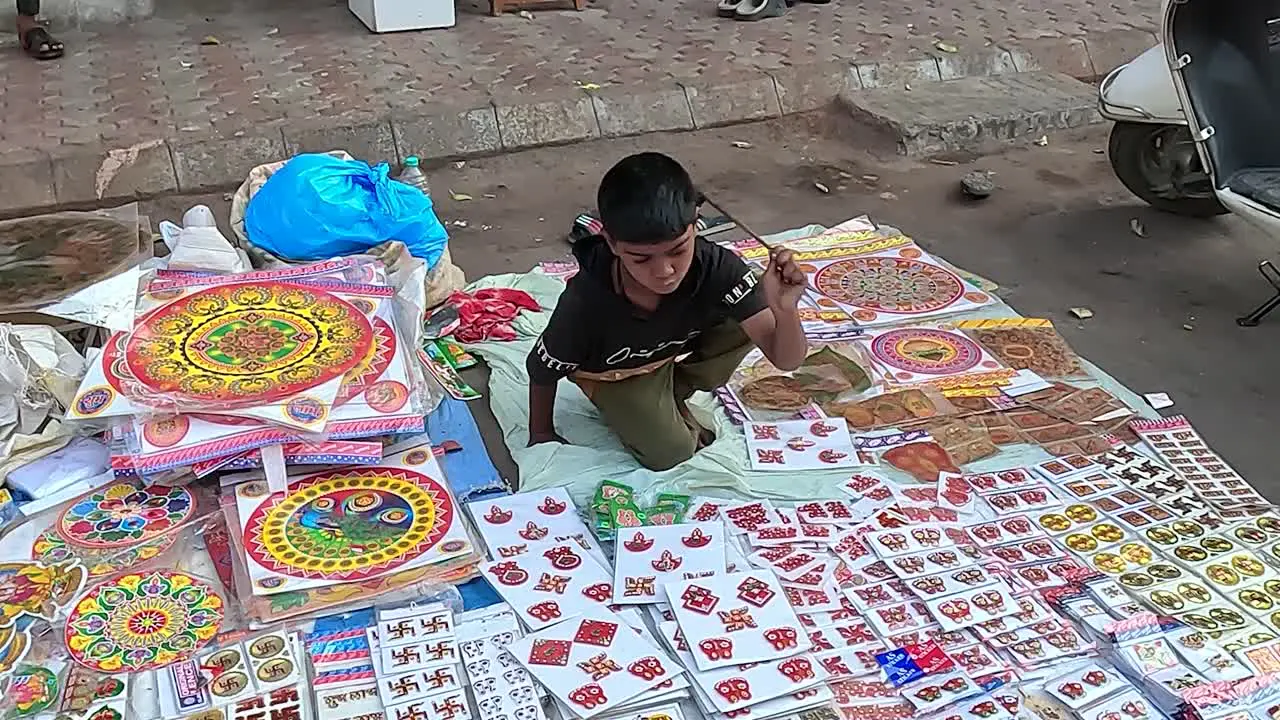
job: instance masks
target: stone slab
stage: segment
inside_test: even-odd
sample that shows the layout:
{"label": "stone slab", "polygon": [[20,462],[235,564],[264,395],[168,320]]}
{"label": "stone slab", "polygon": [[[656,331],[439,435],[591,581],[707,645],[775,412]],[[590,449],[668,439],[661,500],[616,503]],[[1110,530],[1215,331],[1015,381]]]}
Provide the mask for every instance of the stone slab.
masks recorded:
{"label": "stone slab", "polygon": [[355,158],[374,164],[381,162],[391,163],[393,167],[398,167],[400,159],[390,123],[387,119],[374,122],[351,124],[328,123],[288,125],[283,130],[286,154],[290,156],[300,153],[320,153],[343,149]]}
{"label": "stone slab", "polygon": [[12,208],[39,207],[52,206],[57,202],[54,189],[52,161],[47,153],[35,151],[23,151],[7,154],[0,158],[0,188],[4,189],[0,196],[0,211]]}
{"label": "stone slab", "polygon": [[1016,140],[1037,138],[1049,131],[1078,127],[1102,121],[1096,110],[1094,88],[1065,75],[1049,73],[1017,73],[986,77],[974,77],[919,86],[909,93],[888,89],[868,89],[845,93],[841,100],[857,118],[889,131],[896,136],[900,152],[914,156],[928,156],[960,151],[985,151]]}
{"label": "stone slab", "polygon": [[89,203],[149,196],[175,191],[177,183],[169,146],[161,139],[126,146],[106,149],[84,147],[75,147],[51,154],[54,192],[58,204]]}
{"label": "stone slab", "polygon": [[259,135],[170,143],[178,190],[184,192],[225,187],[243,182],[250,170],[259,165],[282,160],[287,157],[285,141],[281,130],[277,129]]}
{"label": "stone slab", "polygon": [[786,115],[820,109],[829,105],[837,99],[841,93],[862,88],[862,83],[856,67],[846,61],[822,64],[794,66],[771,72],[777,92],[782,114]]}
{"label": "stone slab", "polygon": [[1046,71],[1064,74],[1083,80],[1091,80],[1098,75],[1091,61],[1084,40],[1080,38],[1042,38],[1030,40],[1023,40],[1007,48],[1018,72]]}
{"label": "stone slab", "polygon": [[1119,29],[1089,34],[1084,41],[1090,57],[1091,63],[1097,75],[1103,76],[1120,65],[1129,62],[1145,51],[1157,44],[1157,38],[1153,33],[1141,30],[1130,30]]}
{"label": "stone slab", "polygon": [[684,89],[691,109],[694,126],[699,129],[777,117],[782,114],[777,90],[772,77],[763,73],[728,82],[703,85],[695,83],[685,84]]}
{"label": "stone slab", "polygon": [[652,132],[693,130],[695,126],[689,101],[683,88],[674,85],[642,90],[608,87],[590,93],[591,101],[603,136],[608,137],[626,136]]}
{"label": "stone slab", "polygon": [[495,102],[498,128],[503,150],[511,150],[565,143],[600,137],[600,129],[591,100],[585,92],[573,92],[543,100],[539,99],[529,102],[500,100]]}
{"label": "stone slab", "polygon": [[907,87],[942,80],[937,60],[931,56],[914,60],[895,62],[860,63],[856,66],[863,88],[895,88],[902,91]]}
{"label": "stone slab", "polygon": [[495,153],[502,148],[496,112],[491,104],[480,107],[462,108],[440,107],[424,109],[422,113],[404,114],[392,117],[393,136],[400,158],[415,155],[422,159],[443,159]]}
{"label": "stone slab", "polygon": [[944,81],[967,77],[996,75],[1017,72],[1012,55],[1006,50],[994,47],[967,50],[963,49],[955,53],[938,52],[935,56],[938,66],[940,80]]}

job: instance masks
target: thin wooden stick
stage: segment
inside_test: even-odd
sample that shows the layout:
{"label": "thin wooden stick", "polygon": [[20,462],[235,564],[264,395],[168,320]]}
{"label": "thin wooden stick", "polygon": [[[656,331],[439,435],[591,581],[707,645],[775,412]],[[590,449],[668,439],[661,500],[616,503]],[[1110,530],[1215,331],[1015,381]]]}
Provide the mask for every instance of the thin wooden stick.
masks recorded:
{"label": "thin wooden stick", "polygon": [[766,241],[760,236],[722,207],[704,192],[702,195],[704,201],[714,209],[736,225],[750,236],[756,241],[772,253],[778,249],[776,246]]}

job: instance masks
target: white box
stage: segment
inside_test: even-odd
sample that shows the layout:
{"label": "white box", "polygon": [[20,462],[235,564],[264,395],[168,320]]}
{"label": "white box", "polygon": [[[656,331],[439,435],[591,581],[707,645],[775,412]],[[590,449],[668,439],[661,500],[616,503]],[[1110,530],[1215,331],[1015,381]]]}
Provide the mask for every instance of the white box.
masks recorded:
{"label": "white box", "polygon": [[373,32],[378,33],[453,27],[456,23],[454,0],[348,0],[349,10]]}

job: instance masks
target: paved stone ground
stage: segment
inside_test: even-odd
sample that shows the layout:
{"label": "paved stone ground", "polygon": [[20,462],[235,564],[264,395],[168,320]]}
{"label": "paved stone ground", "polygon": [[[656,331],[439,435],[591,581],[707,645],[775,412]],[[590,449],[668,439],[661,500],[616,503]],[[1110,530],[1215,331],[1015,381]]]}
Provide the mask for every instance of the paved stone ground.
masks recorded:
{"label": "paved stone ground", "polygon": [[[888,61],[925,57],[939,40],[966,49],[1036,43],[1045,38],[1082,37],[1102,33],[1153,29],[1159,0],[838,0],[828,5],[798,4],[783,18],[748,24],[714,17],[714,0],[594,0],[587,11],[539,11],[530,19],[514,13],[495,19],[475,0],[460,0],[456,29],[383,35],[370,35],[341,2],[330,0],[275,0],[265,4],[203,0],[165,1],[156,17],[130,25],[59,30],[70,51],[63,60],[39,65],[25,58],[9,38],[0,49],[0,154],[20,150],[56,151],[65,145],[100,144],[117,147],[160,138],[228,136],[301,121],[361,122],[442,103],[460,107],[589,84],[630,87],[654,83],[717,82],[749,72],[773,72],[810,63]],[[206,35],[218,38],[219,45],[201,45]]]}

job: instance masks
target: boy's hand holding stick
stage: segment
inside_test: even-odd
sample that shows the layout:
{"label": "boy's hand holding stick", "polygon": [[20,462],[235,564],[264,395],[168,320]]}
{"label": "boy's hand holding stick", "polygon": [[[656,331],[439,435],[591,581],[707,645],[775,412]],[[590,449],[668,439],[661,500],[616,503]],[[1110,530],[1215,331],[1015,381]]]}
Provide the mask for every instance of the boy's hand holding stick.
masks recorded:
{"label": "boy's hand holding stick", "polygon": [[701,196],[705,202],[740,228],[762,246],[769,251],[770,259],[765,271],[764,281],[766,296],[771,307],[794,311],[807,286],[806,275],[795,261],[791,250],[771,244],[732,215],[705,193]]}

